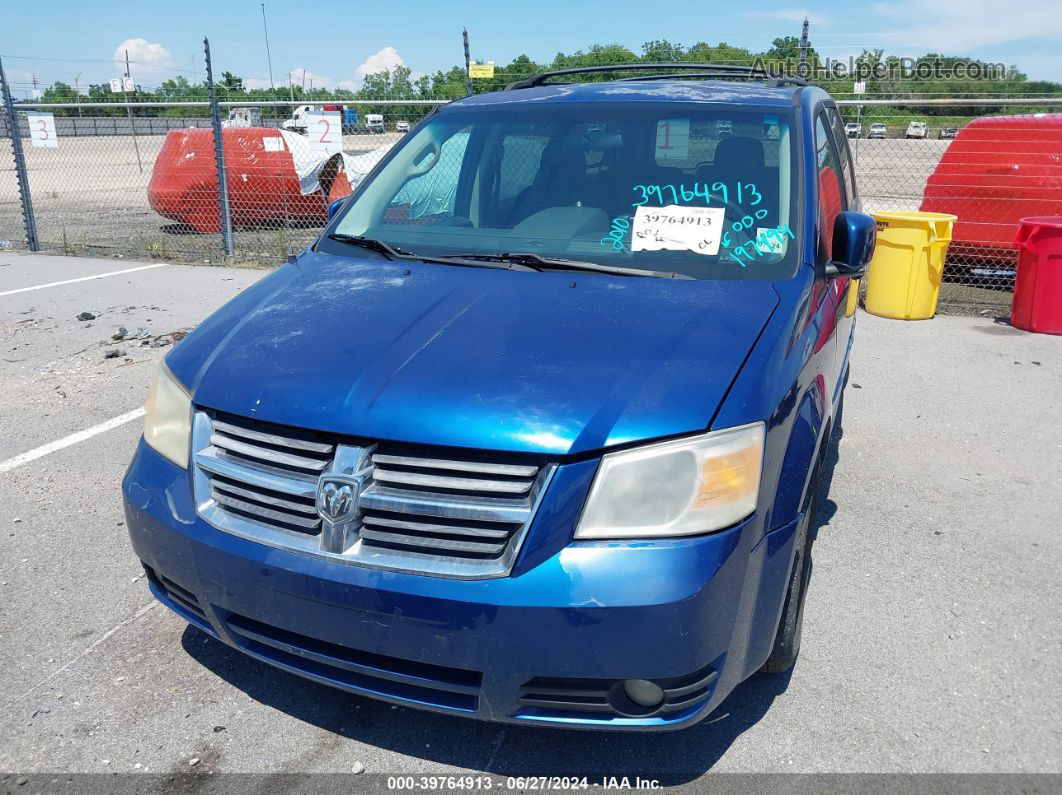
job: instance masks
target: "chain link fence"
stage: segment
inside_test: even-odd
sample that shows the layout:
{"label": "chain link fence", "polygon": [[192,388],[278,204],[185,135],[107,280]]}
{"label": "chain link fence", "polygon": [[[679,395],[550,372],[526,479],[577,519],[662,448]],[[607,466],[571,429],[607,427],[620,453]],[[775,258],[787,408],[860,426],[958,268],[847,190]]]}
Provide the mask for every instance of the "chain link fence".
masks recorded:
{"label": "chain link fence", "polygon": [[[219,103],[224,129],[220,130],[232,231],[232,251],[225,251],[215,138],[208,102],[138,103],[124,116],[91,116],[101,108],[93,103],[16,105],[40,249],[59,253],[223,263],[274,264],[308,246],[325,223],[327,202],[348,194],[417,121],[445,100],[370,101],[366,102]],[[976,99],[841,100],[865,211],[928,210],[958,215],[941,300],[961,311],[994,311],[1010,305],[1016,254],[1011,242],[1020,216],[1062,213],[1057,157],[1062,150],[1062,98],[1022,99],[980,97]],[[0,248],[27,248],[12,148],[11,124],[0,124]],[[32,146],[29,114],[61,110],[80,115],[54,118],[55,147]],[[306,127],[307,112],[323,112],[341,128],[337,131]],[[338,137],[331,152],[317,147],[330,134]]]}
{"label": "chain link fence", "polygon": [[1027,99],[970,97],[897,100],[841,101],[864,209],[868,212],[907,211],[941,212],[956,215],[940,297],[944,310],[988,314],[1010,306],[1017,255],[1013,242],[1020,218],[1038,215],[1062,215],[1062,98]]}

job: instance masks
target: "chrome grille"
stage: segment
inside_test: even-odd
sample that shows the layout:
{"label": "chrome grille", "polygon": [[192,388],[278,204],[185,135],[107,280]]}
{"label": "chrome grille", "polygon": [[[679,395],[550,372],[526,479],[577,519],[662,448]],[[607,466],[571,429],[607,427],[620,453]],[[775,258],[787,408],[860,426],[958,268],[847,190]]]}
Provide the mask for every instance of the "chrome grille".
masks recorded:
{"label": "chrome grille", "polygon": [[[503,576],[510,570],[554,467],[512,460],[504,456],[382,443],[349,444],[326,434],[278,426],[246,418],[200,412],[196,414],[193,433],[196,501],[200,515],[219,529],[263,543],[351,563],[449,576],[474,578]],[[335,475],[364,477],[357,518],[339,528],[322,521],[316,505],[319,478]]]}
{"label": "chrome grille", "polygon": [[362,496],[363,515],[361,536],[365,545],[379,548],[486,560],[500,558],[530,516],[531,498],[540,467],[479,460],[460,460],[415,456],[408,451],[380,446],[371,456],[373,485]]}

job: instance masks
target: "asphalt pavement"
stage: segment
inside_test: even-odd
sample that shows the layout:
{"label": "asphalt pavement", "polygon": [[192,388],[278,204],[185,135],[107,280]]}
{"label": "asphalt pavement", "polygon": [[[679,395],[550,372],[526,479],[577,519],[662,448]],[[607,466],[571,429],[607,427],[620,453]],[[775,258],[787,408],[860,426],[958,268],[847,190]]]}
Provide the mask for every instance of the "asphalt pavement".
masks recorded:
{"label": "asphalt pavement", "polygon": [[172,783],[227,773],[497,774],[626,775],[692,785],[707,774],[725,772],[1062,773],[1062,576],[1062,338],[1021,332],[994,317],[944,317],[909,324],[860,314],[852,374],[832,478],[822,505],[800,658],[791,676],[757,675],[738,688],[709,720],[687,731],[649,735],[616,735],[500,726],[394,707],[329,689],[261,664],[201,634],[152,600],[124,528],[118,485],[142,427],[138,413],[154,366],[183,333],[266,271],[0,253],[0,782],[10,788],[16,776],[49,773],[148,773]]}

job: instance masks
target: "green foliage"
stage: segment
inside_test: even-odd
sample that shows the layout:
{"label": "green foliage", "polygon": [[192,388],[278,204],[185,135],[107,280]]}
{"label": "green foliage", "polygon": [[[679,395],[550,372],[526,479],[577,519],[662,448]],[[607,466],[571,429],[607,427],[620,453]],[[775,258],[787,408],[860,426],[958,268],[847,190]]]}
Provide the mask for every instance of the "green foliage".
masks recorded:
{"label": "green foliage", "polygon": [[[385,112],[389,120],[417,121],[429,110],[428,106],[386,106],[375,104],[381,100],[454,99],[465,96],[468,83],[463,63],[446,70],[414,77],[405,65],[366,76],[360,90],[281,84],[271,89],[247,89],[241,77],[224,70],[216,84],[218,99],[245,102],[335,100],[356,105],[360,114]],[[494,78],[472,80],[475,93],[502,90],[505,85],[542,71],[619,64],[676,62],[751,65],[759,60],[792,68],[800,61],[800,40],[795,35],[776,38],[765,52],[755,52],[721,42],[714,45],[700,40],[689,47],[663,39],[643,42],[640,55],[619,44],[598,44],[570,53],[557,53],[549,63],[539,63],[521,54],[507,64],[496,64]],[[1033,96],[1062,93],[1062,83],[1029,80],[1017,66],[1010,66],[1004,74],[959,80],[942,77],[902,77],[891,75],[867,78],[867,96],[883,99],[921,97]],[[179,75],[148,91],[138,87],[134,101],[207,101],[207,87]],[[91,84],[79,100],[114,104],[113,108],[91,108],[91,116],[125,116],[124,96],[112,93],[108,84]],[[853,78],[838,72],[824,74],[819,71],[813,80],[838,97],[851,95]],[[206,107],[140,108],[133,110],[139,116],[208,116]],[[70,85],[58,81],[44,91],[43,102],[66,103],[77,101],[78,96]],[[877,49],[863,51],[856,61],[867,67],[898,65],[900,60]],[[902,115],[943,117],[956,109],[927,105],[902,109]],[[971,116],[1005,111],[1004,99],[962,110]],[[898,119],[897,108],[866,106],[863,120],[887,116]],[[968,60],[930,53],[917,58],[915,63],[940,61],[946,66]],[[625,76],[622,72],[605,75],[588,74],[575,79],[587,82]],[[807,53],[810,65],[821,66],[826,63],[812,46]],[[283,117],[289,112],[283,107],[265,110],[265,115]],[[75,115],[77,109],[56,109],[56,115]]]}

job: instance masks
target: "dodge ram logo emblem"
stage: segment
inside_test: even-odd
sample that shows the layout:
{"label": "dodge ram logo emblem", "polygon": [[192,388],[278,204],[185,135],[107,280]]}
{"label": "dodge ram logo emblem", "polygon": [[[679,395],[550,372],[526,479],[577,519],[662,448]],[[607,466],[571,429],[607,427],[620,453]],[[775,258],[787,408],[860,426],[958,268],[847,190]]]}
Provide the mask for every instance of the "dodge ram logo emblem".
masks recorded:
{"label": "dodge ram logo emblem", "polygon": [[358,511],[358,502],[361,484],[360,479],[326,475],[319,481],[316,503],[318,513],[327,521],[337,524],[345,522],[355,517]]}

